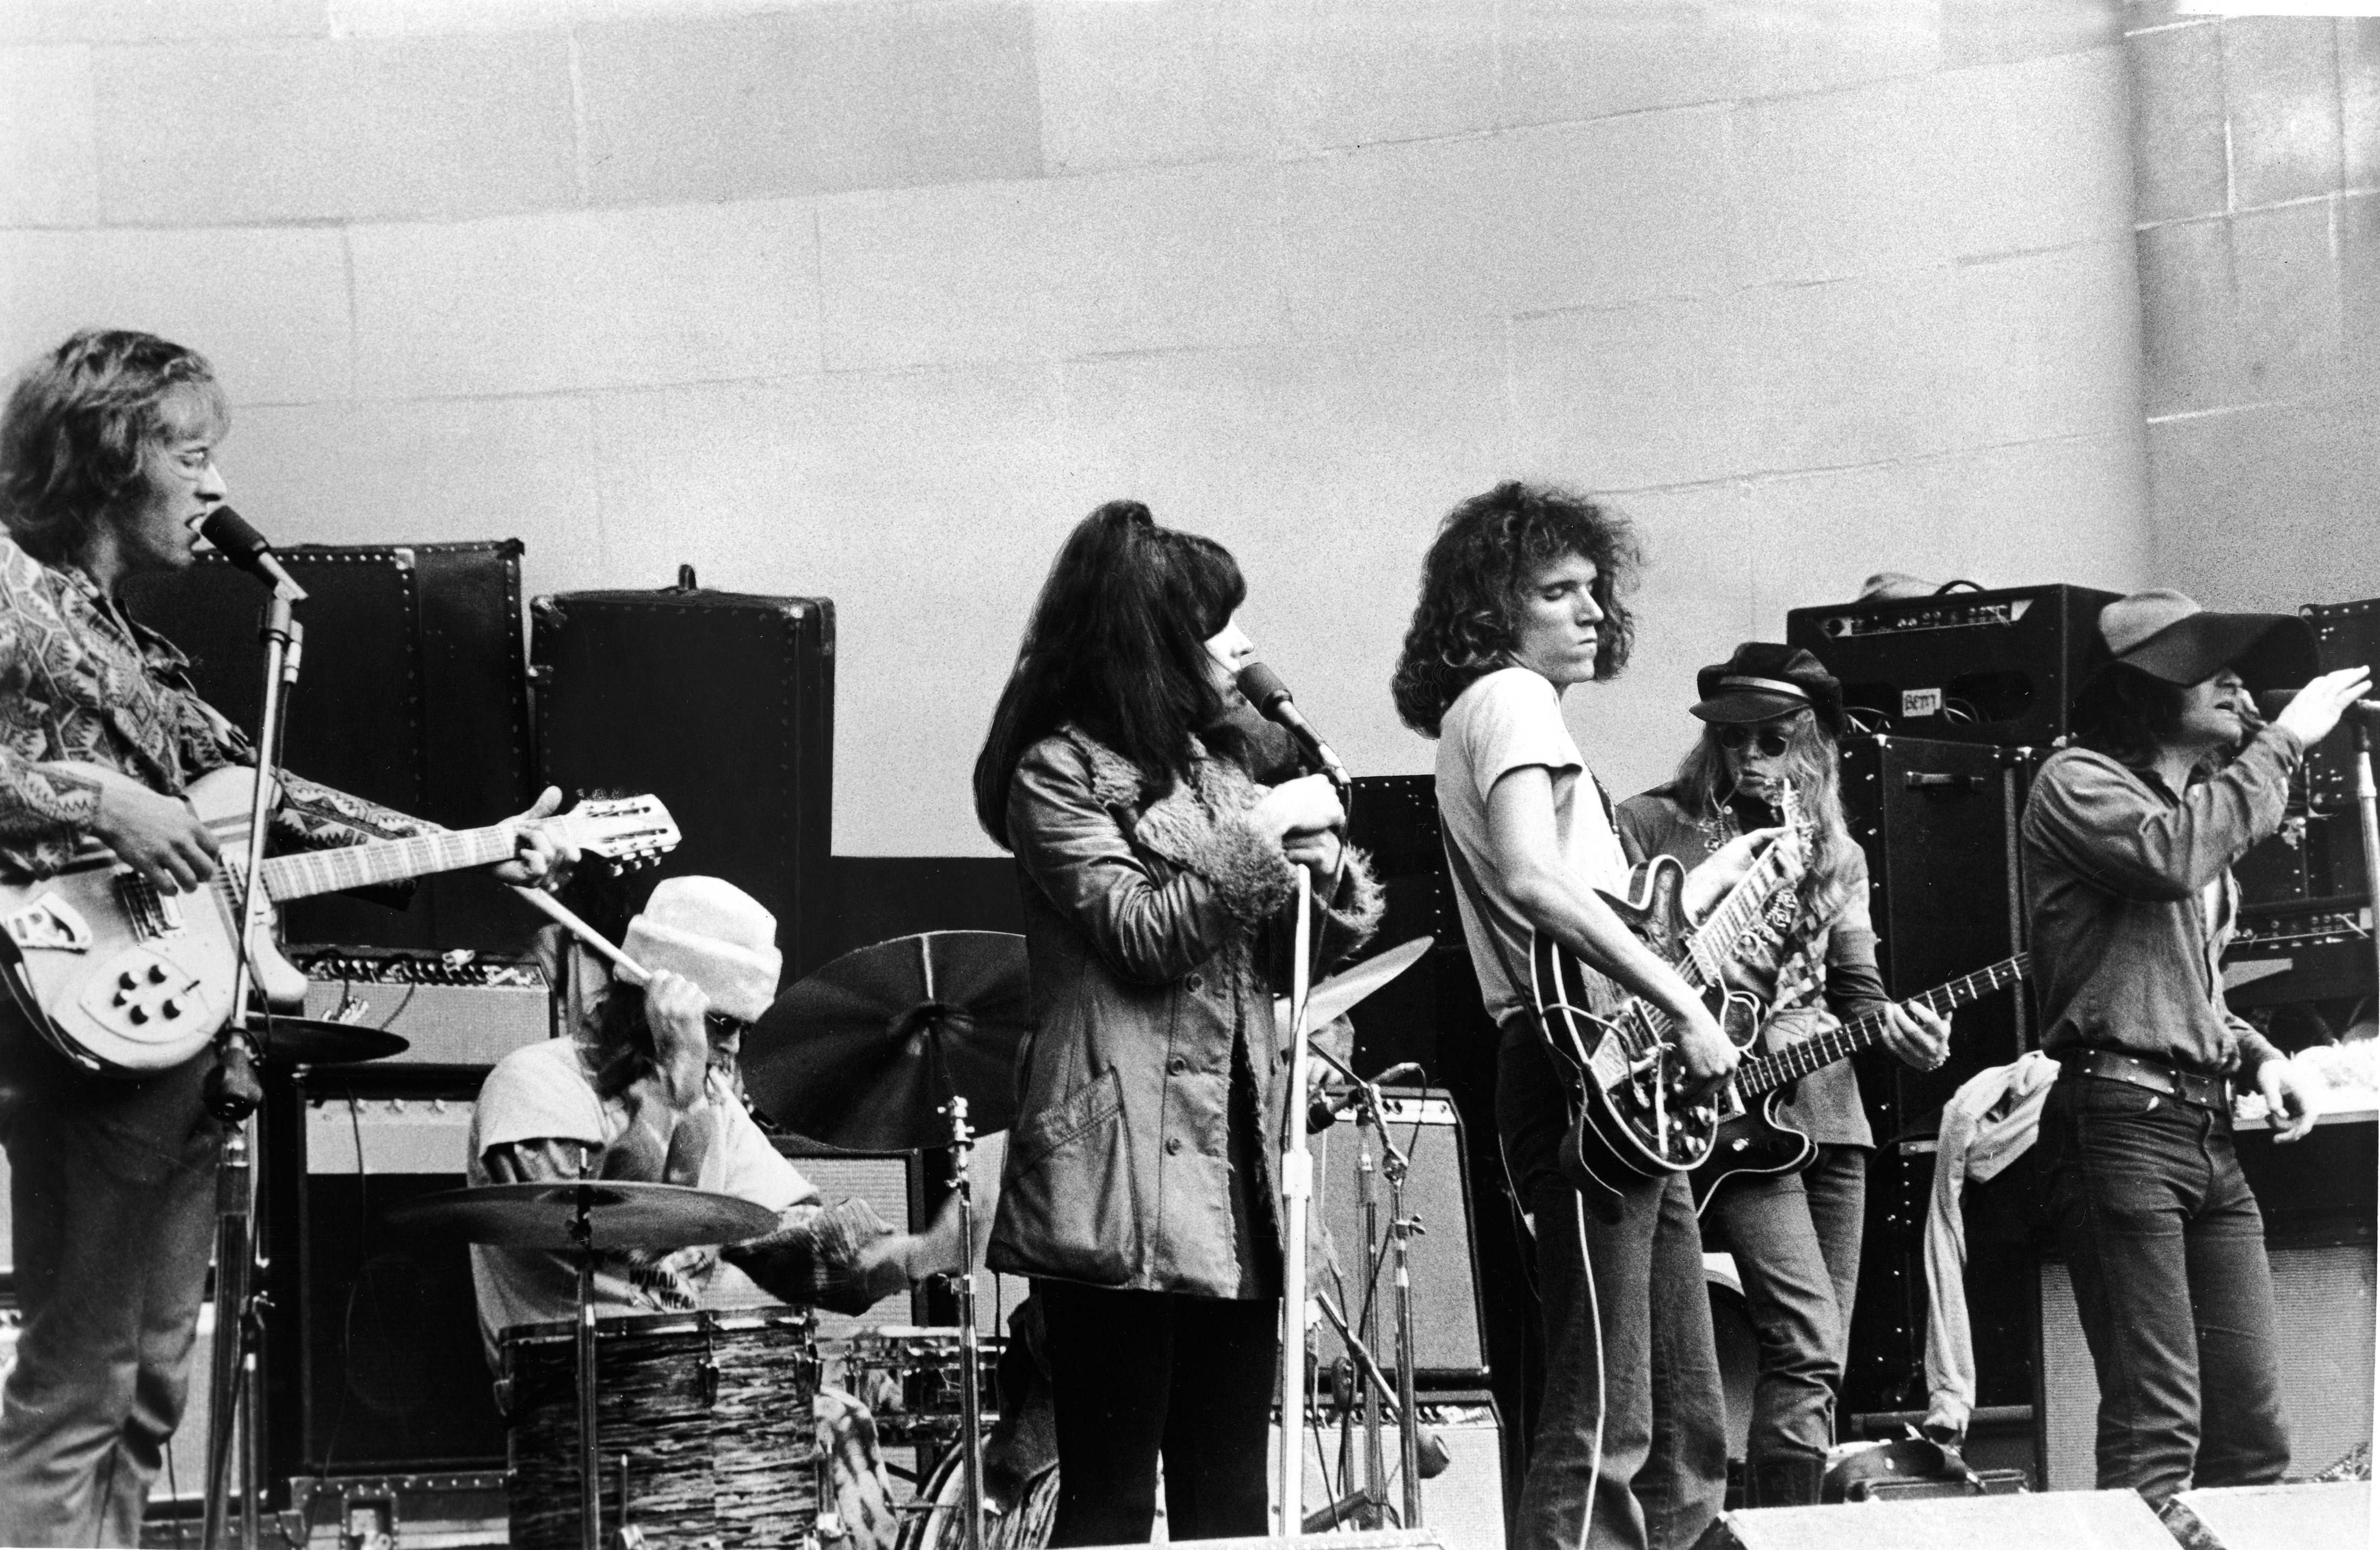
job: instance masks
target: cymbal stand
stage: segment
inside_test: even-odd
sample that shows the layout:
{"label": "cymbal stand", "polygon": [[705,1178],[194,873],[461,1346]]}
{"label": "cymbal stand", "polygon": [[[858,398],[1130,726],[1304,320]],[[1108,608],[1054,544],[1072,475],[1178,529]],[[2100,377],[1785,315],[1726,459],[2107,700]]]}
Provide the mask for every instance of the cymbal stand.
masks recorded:
{"label": "cymbal stand", "polygon": [[[581,1182],[575,1193],[576,1203],[571,1229],[577,1263],[577,1313],[576,1333],[576,1373],[578,1406],[581,1550],[601,1550],[596,1322],[592,1283],[595,1256],[589,1215],[594,1192],[591,1184]],[[622,1522],[626,1522],[627,1490],[624,1459],[622,1495]]]}
{"label": "cymbal stand", "polygon": [[231,1018],[216,1036],[218,1065],[205,1082],[205,1105],[225,1127],[218,1165],[215,1302],[218,1326],[212,1354],[207,1473],[202,1538],[203,1550],[219,1550],[228,1514],[232,1442],[236,1427],[240,1437],[240,1542],[245,1550],[258,1550],[261,1540],[260,1508],[266,1474],[260,1357],[267,1300],[256,1287],[262,1267],[254,1221],[252,1115],[263,1096],[253,1069],[260,1053],[250,1003],[254,982],[249,952],[251,935],[269,922],[270,902],[259,886],[288,690],[297,678],[303,636],[292,609],[307,594],[285,581],[275,587],[259,632],[264,647],[263,688],[255,743],[256,772],[245,854],[233,882],[238,900]]}
{"label": "cymbal stand", "polygon": [[961,1431],[967,1550],[981,1550],[984,1509],[979,1346],[973,1258],[974,1235],[971,1166],[974,1133],[967,1118],[968,1103],[965,1096],[953,1096],[941,1111],[950,1116],[952,1133],[951,1144],[963,1264],[955,1278],[960,1353],[962,1410]]}
{"label": "cymbal stand", "polygon": [[[1390,1217],[1387,1239],[1393,1267],[1394,1314],[1397,1332],[1396,1383],[1402,1508],[1401,1526],[1409,1530],[1422,1526],[1419,1457],[1420,1424],[1415,1392],[1415,1352],[1409,1253],[1411,1237],[1427,1229],[1404,1210],[1404,1191],[1412,1158],[1395,1141],[1378,1082],[1357,1080],[1358,1123],[1376,1132],[1383,1156],[1378,1169],[1389,1186]],[[1378,1347],[1378,1320],[1371,1295],[1379,1259],[1369,1185],[1366,1177],[1366,1338],[1367,1346]],[[1378,1389],[1371,1388],[1368,1419],[1372,1431],[1373,1484],[1386,1496],[1378,1458]],[[1363,1159],[1368,1172],[1368,1144]]]}

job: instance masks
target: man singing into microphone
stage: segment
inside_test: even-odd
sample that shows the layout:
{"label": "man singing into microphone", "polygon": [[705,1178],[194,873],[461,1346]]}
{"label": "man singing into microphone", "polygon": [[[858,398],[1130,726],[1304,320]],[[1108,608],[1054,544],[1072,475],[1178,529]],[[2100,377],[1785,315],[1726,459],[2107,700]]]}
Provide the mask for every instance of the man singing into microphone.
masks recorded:
{"label": "man singing into microphone", "polygon": [[2308,1094],[2287,1058],[2224,1006],[2219,961],[2238,910],[2230,863],[2279,825],[2291,772],[2369,684],[2368,668],[2319,676],[2268,726],[2255,713],[2248,684],[2301,681],[2315,662],[2310,634],[2293,616],[2210,613],[2177,591],[2152,590],[2108,604],[2097,622],[2105,656],[2071,708],[2078,745],[2053,756],[2036,781],[2022,824],[2023,866],[2044,1047],[2064,1068],[2041,1114],[2040,1139],[2051,1216],[2058,1230],[2099,1387],[2097,1483],[2162,1502],[2185,1488],[2277,1482],[2290,1460],[2278,1386],[2273,1290],[2258,1205],[2243,1179],[2231,1139],[2234,1083],[2263,1092],[2279,1141],[2298,1140],[2313,1123]]}
{"label": "man singing into microphone", "polygon": [[[0,417],[0,876],[17,883],[55,874],[85,840],[98,840],[167,894],[205,885],[216,873],[216,842],[179,795],[200,775],[253,758],[243,735],[193,693],[179,652],[127,615],[116,595],[126,578],[189,566],[195,525],[222,505],[225,489],[212,454],[227,426],[227,405],[209,365],[193,351],[142,333],[88,331],[77,333],[21,373]],[[0,1544],[137,1545],[148,1487],[181,1415],[210,1252],[219,1126],[200,1100],[214,1052],[135,1081],[93,1074],[72,1064],[7,1007],[0,1014],[0,1139],[10,1157],[16,1285],[23,1326],[0,1406]],[[285,846],[319,847],[420,832],[432,825],[287,777],[274,835]],[[516,857],[494,870],[508,881],[552,880],[568,866],[568,849],[530,823]],[[550,791],[530,817],[552,811]]]}

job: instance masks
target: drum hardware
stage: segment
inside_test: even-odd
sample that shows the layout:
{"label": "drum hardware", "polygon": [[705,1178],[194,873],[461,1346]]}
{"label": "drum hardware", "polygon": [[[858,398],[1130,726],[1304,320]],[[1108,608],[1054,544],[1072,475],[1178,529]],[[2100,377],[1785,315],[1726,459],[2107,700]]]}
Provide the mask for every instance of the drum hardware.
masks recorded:
{"label": "drum hardware", "polygon": [[[731,1243],[763,1235],[776,1225],[777,1213],[737,1197],[669,1184],[602,1181],[553,1181],[478,1186],[421,1197],[389,1209],[388,1219],[402,1225],[456,1233],[469,1241],[492,1246],[564,1251],[577,1258],[577,1316],[574,1326],[581,1550],[601,1550],[598,1427],[597,1326],[592,1290],[594,1261],[600,1250],[663,1253],[699,1244]],[[507,1368],[514,1404],[528,1408],[516,1376]]]}
{"label": "drum hardware", "polygon": [[966,1260],[954,1275],[960,1346],[962,1414],[959,1445],[962,1450],[967,1550],[982,1550],[982,1446],[980,1380],[973,1256],[973,1208],[970,1162],[974,1133],[968,1122],[968,1099],[955,1095],[943,1108],[950,1120],[961,1242]]}
{"label": "drum hardware", "polygon": [[[630,1455],[624,1453],[619,1457],[619,1484],[615,1528],[609,1543],[609,1550],[647,1550],[648,1542],[643,1531],[631,1522]],[[710,1366],[707,1359],[706,1365],[710,1379],[706,1386],[705,1406],[715,1401],[716,1383],[715,1368]]]}

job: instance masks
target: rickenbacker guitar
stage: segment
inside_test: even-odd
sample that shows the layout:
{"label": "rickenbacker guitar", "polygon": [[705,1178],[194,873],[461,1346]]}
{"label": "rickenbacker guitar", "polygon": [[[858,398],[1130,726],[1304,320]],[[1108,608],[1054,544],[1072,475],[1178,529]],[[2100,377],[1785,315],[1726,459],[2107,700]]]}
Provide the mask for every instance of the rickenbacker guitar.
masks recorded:
{"label": "rickenbacker guitar", "polygon": [[[1585,965],[1547,933],[1533,933],[1530,947],[1531,987],[1539,1027],[1560,1072],[1575,1079],[1577,1111],[1560,1157],[1565,1176],[1608,1220],[1617,1211],[1621,1191],[1644,1178],[1692,1169],[1708,1156],[1719,1122],[1716,1095],[1690,1104],[1682,1096],[1688,1074],[1671,1039],[1672,1024],[1668,1014]],[[1681,901],[1686,870],[1675,857],[1658,855],[1642,868],[1628,897],[1601,894],[1625,924],[1699,992],[1724,1031],[1741,1047],[1755,1036],[1764,1009],[1756,997],[1723,987],[1722,969],[1757,940],[1756,928],[1770,909],[1791,909],[1811,850],[1807,824],[1789,786],[1779,793],[1783,830],[1698,927],[1687,922]]]}
{"label": "rickenbacker guitar", "polygon": [[[237,766],[212,772],[190,786],[186,797],[221,847],[217,877],[196,890],[164,895],[98,842],[87,842],[65,868],[45,879],[0,886],[0,977],[37,1031],[65,1056],[90,1071],[130,1078],[178,1065],[204,1047],[231,1015],[237,956],[238,901],[233,879],[245,856],[256,773]],[[511,823],[270,857],[262,866],[263,894],[271,903],[500,862],[514,854],[519,825]],[[542,821],[565,832],[584,854],[622,867],[650,862],[678,843],[679,830],[658,798],[640,796],[583,802],[570,813]],[[271,910],[261,902],[248,936],[253,980],[267,1005],[286,1011],[302,1005],[307,982],[272,941]]]}
{"label": "rickenbacker guitar", "polygon": [[[1880,1011],[1793,1044],[1777,1053],[1742,1061],[1719,1098],[1720,1122],[1709,1157],[1692,1170],[1691,1185],[1699,1214],[1727,1181],[1743,1175],[1776,1175],[1801,1170],[1815,1156],[1817,1146],[1806,1133],[1780,1121],[1776,1114],[1786,1084],[1881,1043],[1888,1016]],[[2022,980],[2029,972],[2029,954],[2019,954],[1913,998],[1912,1002],[1946,1016],[1953,1010]]]}

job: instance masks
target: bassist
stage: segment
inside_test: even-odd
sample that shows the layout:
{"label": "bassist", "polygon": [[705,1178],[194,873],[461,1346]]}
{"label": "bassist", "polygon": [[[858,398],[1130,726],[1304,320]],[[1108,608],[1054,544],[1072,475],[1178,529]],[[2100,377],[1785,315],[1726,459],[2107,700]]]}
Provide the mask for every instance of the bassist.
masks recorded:
{"label": "bassist", "polygon": [[[16,382],[0,425],[0,875],[18,882],[54,874],[86,839],[99,839],[166,893],[207,885],[216,871],[215,842],[180,795],[200,774],[253,759],[242,735],[192,693],[179,652],[125,614],[116,589],[130,575],[179,570],[192,563],[191,525],[225,498],[213,451],[227,426],[226,395],[196,353],[143,333],[85,331],[37,361]],[[0,1008],[0,1135],[11,1166],[15,1273],[24,1324],[0,1409],[0,1544],[137,1544],[148,1485],[180,1418],[211,1249],[219,1126],[200,1101],[212,1051],[135,1081],[84,1072],[50,1047],[10,1008]],[[334,792],[294,781],[275,830],[285,843],[322,846],[421,831],[430,826]],[[532,823],[500,876],[517,883],[558,878],[572,857]]]}
{"label": "bassist", "polygon": [[[1684,1550],[1717,1514],[1726,1488],[1721,1399],[1692,1201],[1684,1174],[1664,1172],[1621,1192],[1616,1221],[1596,1217],[1556,1163],[1575,1099],[1546,1050],[1527,993],[1531,931],[1548,933],[1588,964],[1670,1013],[1688,1072],[1705,1090],[1725,1079],[1739,1055],[1681,975],[1635,938],[1597,890],[1624,891],[1628,870],[1604,800],[1561,713],[1565,690],[1620,672],[1632,638],[1623,596],[1638,563],[1627,519],[1597,503],[1554,489],[1508,482],[1455,507],[1434,539],[1392,687],[1402,720],[1439,744],[1435,788],[1465,937],[1489,1012],[1500,1023],[1497,1125],[1514,1193],[1534,1234],[1548,1372],[1516,1522],[1520,1550],[1576,1550],[1585,1545]],[[1721,866],[1690,881],[1707,904]],[[1750,864],[1750,840],[1730,858],[1739,873]]]}
{"label": "bassist", "polygon": [[[1947,1058],[1948,1025],[1926,1007],[1890,1004],[1876,968],[1864,857],[1844,826],[1839,791],[1840,685],[1808,651],[1748,641],[1727,661],[1698,673],[1700,734],[1671,783],[1621,803],[1617,824],[1633,862],[1667,854],[1692,868],[1740,833],[1775,822],[1771,803],[1789,781],[1811,827],[1811,862],[1792,895],[1781,893],[1726,968],[1727,983],[1770,1004],[1764,1039],[1771,1050],[1875,1011],[1885,1012],[1884,1042],[1906,1065],[1930,1071]],[[1702,1219],[1708,1246],[1733,1253],[1760,1342],[1748,1451],[1747,1506],[1816,1503],[1846,1353],[1859,1265],[1866,1166],[1873,1141],[1850,1065],[1836,1062],[1803,1077],[1779,1118],[1817,1142],[1817,1156],[1804,1173],[1734,1179],[1707,1200]]]}

